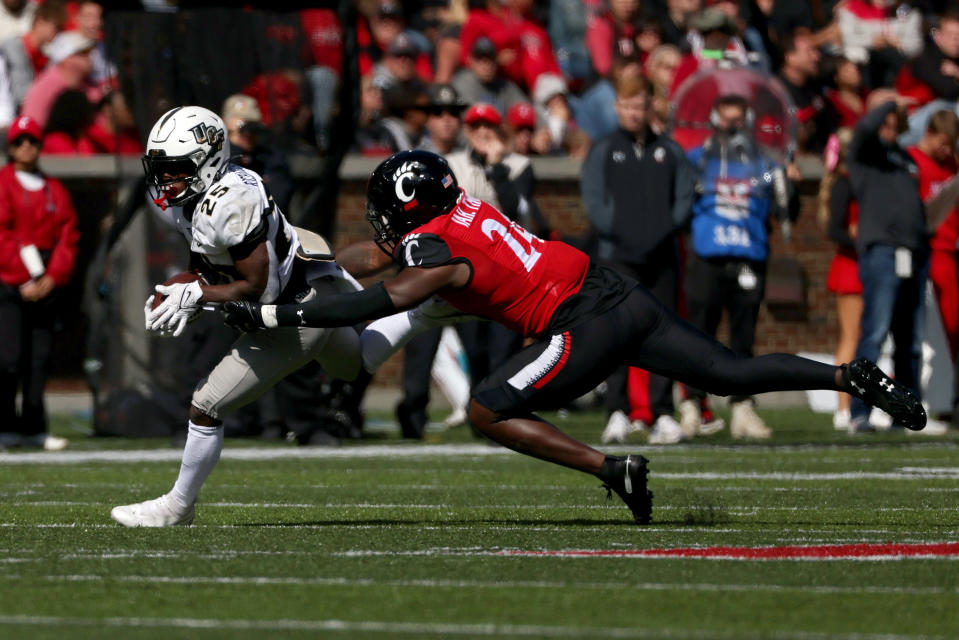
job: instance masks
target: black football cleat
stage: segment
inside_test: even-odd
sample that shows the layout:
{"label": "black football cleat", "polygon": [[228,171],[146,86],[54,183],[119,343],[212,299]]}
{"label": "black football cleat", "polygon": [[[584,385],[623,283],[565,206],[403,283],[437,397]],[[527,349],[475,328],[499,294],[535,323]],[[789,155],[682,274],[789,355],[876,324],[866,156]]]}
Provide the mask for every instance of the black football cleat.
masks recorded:
{"label": "black football cleat", "polygon": [[648,460],[641,455],[629,455],[624,458],[607,457],[607,462],[599,475],[604,482],[603,488],[607,489],[607,497],[610,498],[613,490],[629,507],[637,524],[649,524],[651,520],[653,493],[647,488]]}
{"label": "black football cleat", "polygon": [[896,382],[884,374],[877,365],[865,358],[861,358],[842,366],[843,372],[842,378],[848,392],[856,396],[871,406],[880,408],[891,416],[894,424],[901,425],[915,431],[921,430],[926,426],[927,416],[921,402],[912,391],[903,385]]}

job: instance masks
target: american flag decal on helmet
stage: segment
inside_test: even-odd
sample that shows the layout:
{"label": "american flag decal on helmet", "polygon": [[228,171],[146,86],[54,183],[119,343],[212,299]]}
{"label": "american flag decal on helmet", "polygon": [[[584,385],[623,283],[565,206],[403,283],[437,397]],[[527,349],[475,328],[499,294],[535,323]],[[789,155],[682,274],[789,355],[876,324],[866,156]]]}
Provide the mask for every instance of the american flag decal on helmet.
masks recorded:
{"label": "american flag decal on helmet", "polygon": [[451,185],[453,180],[451,174],[446,174],[442,180],[442,185],[443,183],[444,188],[449,188]]}

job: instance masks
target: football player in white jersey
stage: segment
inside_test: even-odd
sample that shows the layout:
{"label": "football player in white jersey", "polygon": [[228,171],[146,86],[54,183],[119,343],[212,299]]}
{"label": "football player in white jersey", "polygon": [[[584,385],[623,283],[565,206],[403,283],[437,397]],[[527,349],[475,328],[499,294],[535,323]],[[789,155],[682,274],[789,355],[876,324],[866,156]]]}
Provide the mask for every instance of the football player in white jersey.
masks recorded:
{"label": "football player in white jersey", "polygon": [[[159,119],[150,132],[143,164],[156,204],[172,217],[190,245],[191,265],[204,279],[155,287],[158,295],[166,296],[154,309],[155,296],[149,297],[144,308],[146,330],[179,337],[188,321],[207,303],[246,300],[267,304],[302,302],[318,296],[357,290],[361,287],[333,261],[323,240],[314,234],[292,227],[273,202],[257,174],[229,162],[230,149],[223,121],[214,113],[199,106],[173,108]],[[359,338],[352,328],[323,329],[291,327],[243,334],[207,377],[198,383],[191,402],[188,433],[179,474],[172,490],[157,499],[113,508],[111,517],[124,526],[166,526],[191,524],[194,517],[194,504],[202,484],[218,460],[223,444],[222,418],[260,396],[282,378],[315,358],[331,376],[351,381],[361,368]]]}

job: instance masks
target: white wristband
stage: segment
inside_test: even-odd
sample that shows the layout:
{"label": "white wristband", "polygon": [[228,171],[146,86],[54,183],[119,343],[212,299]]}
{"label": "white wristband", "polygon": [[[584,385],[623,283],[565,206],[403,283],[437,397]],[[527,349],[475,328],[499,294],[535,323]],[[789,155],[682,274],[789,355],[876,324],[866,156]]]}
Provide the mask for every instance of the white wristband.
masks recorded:
{"label": "white wristband", "polygon": [[278,325],[276,314],[277,305],[263,305],[261,308],[261,317],[266,328],[276,328]]}

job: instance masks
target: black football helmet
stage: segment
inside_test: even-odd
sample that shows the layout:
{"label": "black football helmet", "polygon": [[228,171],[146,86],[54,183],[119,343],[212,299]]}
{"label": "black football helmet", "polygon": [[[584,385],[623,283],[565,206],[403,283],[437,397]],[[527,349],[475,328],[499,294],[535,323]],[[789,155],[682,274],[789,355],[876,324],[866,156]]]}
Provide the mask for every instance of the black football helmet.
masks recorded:
{"label": "black football helmet", "polygon": [[395,153],[379,165],[370,176],[367,187],[367,204],[366,217],[375,230],[374,238],[380,248],[392,256],[398,242],[408,232],[436,217],[449,212],[457,201],[461,193],[456,179],[446,160],[440,155],[424,150],[409,150]]}

